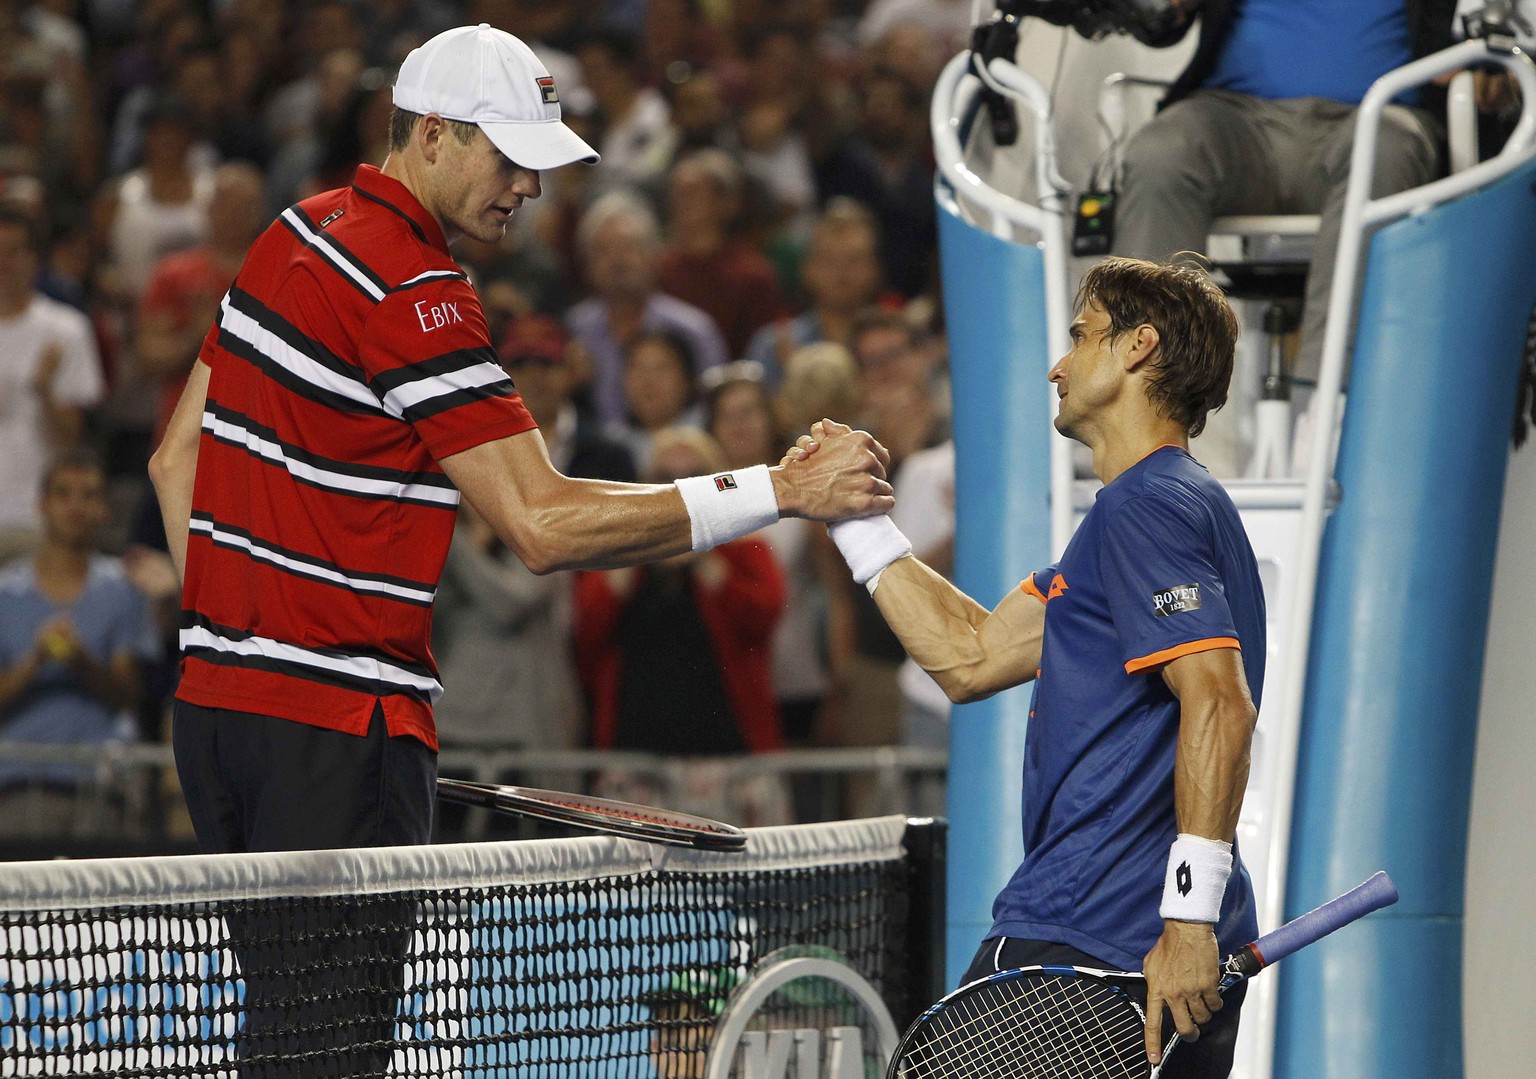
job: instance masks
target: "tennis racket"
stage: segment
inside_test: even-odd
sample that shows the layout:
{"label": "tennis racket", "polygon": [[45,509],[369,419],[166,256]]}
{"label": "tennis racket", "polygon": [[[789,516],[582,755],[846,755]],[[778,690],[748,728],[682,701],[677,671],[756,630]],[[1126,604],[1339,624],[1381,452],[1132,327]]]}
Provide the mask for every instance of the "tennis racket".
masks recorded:
{"label": "tennis racket", "polygon": [[[960,987],[929,1008],[906,1032],[886,1073],[888,1079],[1054,1079],[1069,1076],[1085,1079],[1156,1079],[1163,1067],[1153,1070],[1145,1049],[1145,1010],[1130,989],[1143,981],[1142,974],[1059,966],[1034,966],[1003,971]],[[1397,902],[1398,894],[1386,872],[1378,872],[1363,884],[1247,945],[1222,962],[1222,993],[1268,966],[1373,911]],[[1176,1033],[1165,1048],[1164,1063],[1179,1041]]]}
{"label": "tennis racket", "polygon": [[436,785],[439,799],[655,843],[717,851],[739,851],[745,848],[746,836],[742,829],[710,819],[627,802],[526,787],[477,783],[440,777]]}

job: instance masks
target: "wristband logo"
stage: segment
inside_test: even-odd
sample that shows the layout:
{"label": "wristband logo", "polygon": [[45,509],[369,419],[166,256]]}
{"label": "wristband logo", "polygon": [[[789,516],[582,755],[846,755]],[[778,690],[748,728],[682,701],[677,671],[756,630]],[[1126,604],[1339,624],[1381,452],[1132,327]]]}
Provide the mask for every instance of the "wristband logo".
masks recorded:
{"label": "wristband logo", "polygon": [[727,474],[714,476],[714,483],[718,492],[724,492],[728,490],[735,490],[738,486],[733,475]]}
{"label": "wristband logo", "polygon": [[1175,882],[1177,889],[1181,896],[1187,897],[1192,889],[1192,873],[1188,861],[1183,861],[1177,868],[1175,875]]}
{"label": "wristband logo", "polygon": [[1198,583],[1191,583],[1158,590],[1151,595],[1155,616],[1164,617],[1200,609],[1203,603]]}

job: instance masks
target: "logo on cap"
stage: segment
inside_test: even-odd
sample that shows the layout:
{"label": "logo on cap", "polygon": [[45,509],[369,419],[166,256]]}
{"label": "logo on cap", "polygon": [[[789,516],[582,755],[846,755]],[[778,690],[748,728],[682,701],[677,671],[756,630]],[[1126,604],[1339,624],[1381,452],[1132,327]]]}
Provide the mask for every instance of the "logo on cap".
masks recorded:
{"label": "logo on cap", "polygon": [[546,104],[559,104],[559,99],[554,78],[549,76],[545,76],[535,79],[541,91],[542,101]]}

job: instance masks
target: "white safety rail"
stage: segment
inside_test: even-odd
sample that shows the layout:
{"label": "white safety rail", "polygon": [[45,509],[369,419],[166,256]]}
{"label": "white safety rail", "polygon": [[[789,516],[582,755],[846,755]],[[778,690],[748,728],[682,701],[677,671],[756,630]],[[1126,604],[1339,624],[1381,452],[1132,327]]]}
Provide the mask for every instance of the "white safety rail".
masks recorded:
{"label": "white safety rail", "polygon": [[[1321,433],[1335,431],[1343,408],[1343,380],[1359,294],[1359,282],[1370,232],[1392,221],[1425,211],[1489,185],[1528,161],[1536,150],[1536,67],[1518,45],[1469,40],[1388,73],[1371,86],[1360,105],[1331,293],[1319,383],[1313,400],[1310,442],[1286,606],[1285,634],[1278,666],[1266,680],[1277,710],[1274,736],[1267,749],[1277,775],[1292,778],[1274,787],[1268,809],[1269,842],[1264,863],[1254,863],[1261,928],[1282,924],[1294,800],[1294,785],[1322,536],[1333,489],[1337,442]],[[1382,113],[1396,95],[1475,64],[1500,64],[1517,80],[1524,105],[1520,120],[1498,156],[1421,187],[1375,200],[1368,197]],[[1275,979],[1254,981],[1244,1008],[1243,1057],[1253,1062],[1244,1079],[1270,1079],[1275,1027]]]}
{"label": "white safety rail", "polygon": [[[952,212],[1007,241],[1026,242],[1018,233],[1027,234],[1042,251],[1045,288],[1044,307],[1048,349],[1053,358],[1067,352],[1070,317],[1069,277],[1065,203],[1069,187],[1057,171],[1050,99],[1042,85],[1007,59],[993,59],[987,67],[987,85],[1022,106],[1032,118],[1036,188],[1041,197],[1038,206],[995,189],[969,165],[962,135],[976,109],[984,81],[971,71],[970,52],[954,56],[941,73],[932,98],[931,123],[936,161],[943,184],[937,185],[938,196]],[[1063,550],[1073,530],[1071,487],[1073,478],[1070,441],[1053,432],[1051,436],[1051,536],[1053,553]],[[971,207],[985,211],[991,220],[980,226]]]}

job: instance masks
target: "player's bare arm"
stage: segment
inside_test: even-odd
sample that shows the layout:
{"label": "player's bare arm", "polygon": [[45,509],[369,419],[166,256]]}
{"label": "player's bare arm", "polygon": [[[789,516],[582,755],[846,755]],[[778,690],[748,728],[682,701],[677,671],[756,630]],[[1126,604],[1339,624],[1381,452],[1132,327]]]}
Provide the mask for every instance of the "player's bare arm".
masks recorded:
{"label": "player's bare arm", "polygon": [[[675,556],[693,549],[695,540],[689,512],[677,486],[631,484],[568,478],[552,467],[541,434],[532,430],[483,444],[443,459],[442,466],[465,497],[534,573],[577,568],[613,568]],[[850,431],[828,441],[814,460],[793,462],[768,470],[780,515],[830,520],[885,513],[895,504],[884,472],[889,459],[883,447],[867,433]]]}
{"label": "player's bare arm", "polygon": [[1044,627],[1045,606],[1021,589],[1012,590],[991,612],[914,556],[896,560],[882,572],[873,599],[913,661],[930,674],[954,703],[977,701],[1034,678],[1039,664]]}
{"label": "player's bare arm", "polygon": [[[1237,649],[1221,648],[1181,657],[1165,666],[1162,677],[1180,702],[1180,727],[1175,766],[1175,801],[1179,833],[1230,843],[1234,837],[1248,776],[1252,735],[1257,716]],[[1144,966],[1148,986],[1147,1051],[1154,1063],[1160,1058],[1162,1043],[1162,1008],[1166,1005],[1182,1038],[1197,1040],[1200,1028],[1222,1004],[1217,988],[1219,954],[1212,924],[1165,919],[1163,935],[1146,958]]]}
{"label": "player's bare arm", "polygon": [[201,426],[211,371],[207,364],[197,360],[161,444],[150,460],[149,470],[159,503],[168,545],[178,576],[184,579],[188,536]]}

